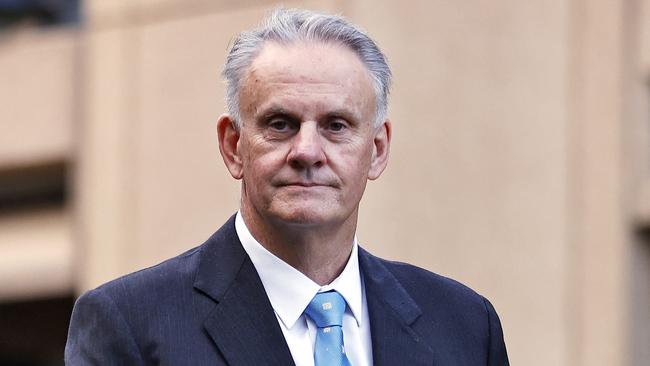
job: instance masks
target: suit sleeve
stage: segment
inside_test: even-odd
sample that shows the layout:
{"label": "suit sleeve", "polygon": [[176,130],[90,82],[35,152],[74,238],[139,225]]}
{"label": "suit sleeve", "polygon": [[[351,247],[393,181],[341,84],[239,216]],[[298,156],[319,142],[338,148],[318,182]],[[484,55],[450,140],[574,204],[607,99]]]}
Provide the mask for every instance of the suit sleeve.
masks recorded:
{"label": "suit sleeve", "polygon": [[484,298],[484,301],[488,315],[489,329],[489,339],[488,362],[488,366],[509,366],[509,363],[501,325],[499,318],[493,306],[488,300]]}
{"label": "suit sleeve", "polygon": [[70,366],[83,365],[144,365],[143,360],[130,328],[124,317],[111,298],[100,290],[96,289],[85,294],[78,299],[73,308],[65,351],[65,364]]}

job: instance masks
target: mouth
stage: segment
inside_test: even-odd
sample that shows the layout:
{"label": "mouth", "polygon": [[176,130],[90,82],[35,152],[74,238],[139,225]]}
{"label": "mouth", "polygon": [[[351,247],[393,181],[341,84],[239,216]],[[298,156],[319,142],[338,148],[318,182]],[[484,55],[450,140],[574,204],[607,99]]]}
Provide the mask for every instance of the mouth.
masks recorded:
{"label": "mouth", "polygon": [[331,185],[327,184],[311,182],[286,182],[288,183],[283,183],[278,186],[291,187],[303,187],[307,188],[312,187],[331,187]]}
{"label": "mouth", "polygon": [[298,188],[316,188],[320,187],[327,188],[335,188],[339,187],[336,181],[321,180],[317,181],[305,180],[279,180],[272,183],[275,187]]}

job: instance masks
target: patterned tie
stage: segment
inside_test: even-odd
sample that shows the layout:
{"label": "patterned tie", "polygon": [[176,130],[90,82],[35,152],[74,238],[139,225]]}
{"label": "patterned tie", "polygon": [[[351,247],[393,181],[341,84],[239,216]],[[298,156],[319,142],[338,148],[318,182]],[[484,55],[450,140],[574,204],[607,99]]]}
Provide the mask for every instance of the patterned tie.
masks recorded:
{"label": "patterned tie", "polygon": [[349,366],[351,365],[345,353],[342,328],[342,320],[343,314],[346,308],[346,303],[343,297],[335,290],[316,294],[306,309],[305,312],[314,322],[318,328],[315,342],[314,353],[315,366]]}

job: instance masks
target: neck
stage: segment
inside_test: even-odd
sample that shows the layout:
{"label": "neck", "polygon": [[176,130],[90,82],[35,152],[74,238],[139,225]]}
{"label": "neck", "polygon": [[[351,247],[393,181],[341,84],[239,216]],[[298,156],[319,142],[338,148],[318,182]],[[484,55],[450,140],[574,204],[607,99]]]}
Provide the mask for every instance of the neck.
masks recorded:
{"label": "neck", "polygon": [[357,214],[356,210],[344,223],[328,225],[313,225],[297,224],[266,220],[253,210],[243,205],[241,211],[245,223],[252,235],[262,246],[321,286],[331,283],[343,270],[351,253],[356,228]]}

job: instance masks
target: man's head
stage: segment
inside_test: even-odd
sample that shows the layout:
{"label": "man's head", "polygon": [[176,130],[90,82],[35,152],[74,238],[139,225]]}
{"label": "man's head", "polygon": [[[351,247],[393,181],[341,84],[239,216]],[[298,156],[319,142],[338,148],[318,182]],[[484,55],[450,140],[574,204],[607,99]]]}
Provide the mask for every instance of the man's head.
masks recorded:
{"label": "man's head", "polygon": [[391,82],[391,72],[384,55],[373,41],[364,32],[341,17],[304,10],[296,9],[276,9],[263,23],[261,27],[248,31],[242,32],[234,41],[227,57],[223,73],[226,84],[226,99],[228,111],[239,127],[241,123],[239,97],[241,82],[251,64],[266,44],[271,42],[286,45],[301,41],[314,44],[316,43],[339,44],[353,51],[365,66],[372,79],[376,102],[375,126],[379,126],[386,119],[387,113],[388,96]]}
{"label": "man's head", "polygon": [[[287,39],[271,38],[261,43],[244,58],[240,37],[233,47],[224,74],[232,74],[229,83],[229,108],[236,110],[220,117],[218,128],[221,154],[232,176],[242,180],[242,211],[246,219],[278,225],[284,224],[314,227],[356,225],[357,209],[368,179],[377,179],[386,167],[390,140],[390,125],[383,116],[379,123],[377,117],[385,115],[385,102],[390,74],[383,57],[371,40],[361,33],[362,38],[371,43],[385,68],[383,91],[377,98],[377,80],[356,48],[334,38],[322,39],[312,34],[326,34],[321,28],[327,26],[331,34],[345,35],[355,29],[340,18],[294,10],[278,10],[272,16],[271,23],[285,35],[295,31],[306,32],[304,36]],[[247,60],[235,68],[234,53]],[[270,31],[259,30],[243,34],[267,35]]]}

